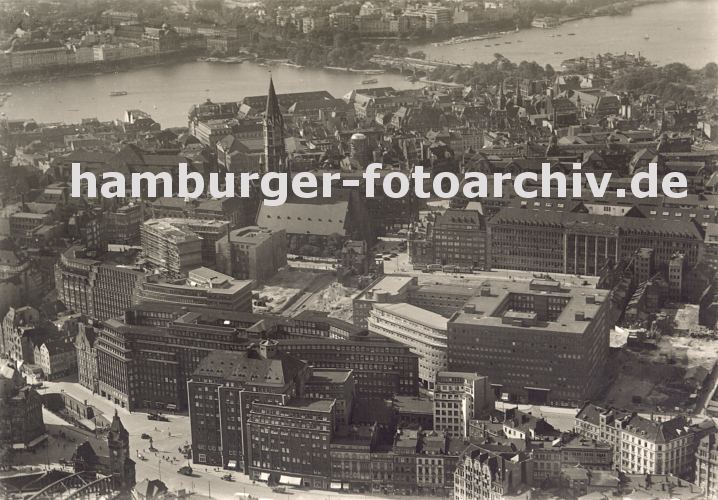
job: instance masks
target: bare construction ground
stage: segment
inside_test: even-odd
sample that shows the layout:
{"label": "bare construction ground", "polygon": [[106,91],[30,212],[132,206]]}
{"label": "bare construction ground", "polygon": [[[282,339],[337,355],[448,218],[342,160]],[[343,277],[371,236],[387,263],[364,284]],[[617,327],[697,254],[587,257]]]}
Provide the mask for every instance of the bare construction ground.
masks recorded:
{"label": "bare construction ground", "polygon": [[330,313],[330,316],[350,321],[352,312],[352,297],[357,293],[356,289],[344,286],[334,281],[335,277],[332,272],[313,269],[288,267],[279,272],[267,283],[253,292],[259,297],[255,302],[254,312],[262,312],[281,313],[285,315],[292,316],[306,310],[316,310]]}
{"label": "bare construction ground", "polygon": [[610,385],[601,399],[600,404],[623,408],[643,412],[674,412],[680,410],[694,411],[704,381],[718,358],[718,340],[664,336],[639,348],[630,348],[612,349],[608,365],[608,373],[611,380]]}

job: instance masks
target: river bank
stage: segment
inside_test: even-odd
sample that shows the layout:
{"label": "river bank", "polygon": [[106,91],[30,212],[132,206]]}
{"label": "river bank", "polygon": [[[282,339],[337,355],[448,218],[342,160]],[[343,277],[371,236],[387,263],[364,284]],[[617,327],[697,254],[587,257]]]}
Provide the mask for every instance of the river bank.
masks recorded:
{"label": "river bank", "polygon": [[44,82],[50,82],[60,79],[68,79],[124,72],[193,61],[198,57],[199,52],[191,50],[191,52],[172,54],[162,56],[156,55],[110,62],[99,62],[77,65],[53,67],[31,72],[5,75],[0,79],[0,87],[8,87],[20,84],[25,85]]}
{"label": "river bank", "polygon": [[[191,51],[177,54],[151,56],[107,63],[94,63],[50,68],[40,71],[3,76],[0,80],[0,88],[20,84],[29,84],[70,78],[131,71],[151,67],[170,65],[190,61],[205,54],[201,51]],[[415,39],[390,38],[405,46],[417,48],[428,47],[441,47],[497,39],[510,34],[534,31],[547,31],[548,29],[518,27],[514,30],[507,30],[510,26],[514,26],[514,20],[508,19],[504,22],[470,26],[466,34],[437,40],[431,37]],[[615,17],[630,16],[634,9],[657,4],[667,4],[678,0],[624,0],[585,14],[559,18],[557,22],[559,26],[582,20],[593,19],[610,16]],[[255,53],[257,63],[270,66],[274,64],[283,63],[291,65],[296,68],[324,69],[330,71],[346,71],[358,73],[375,74],[382,69],[367,63],[367,68],[355,68],[315,65],[301,65],[290,59],[266,59]],[[451,57],[439,60],[465,62],[458,52]],[[615,8],[625,12],[614,12]],[[537,57],[536,62],[544,63]],[[592,55],[593,51],[582,55]]]}
{"label": "river bank", "polygon": [[630,0],[634,6],[629,14],[614,16],[597,16],[564,18],[560,25],[546,29],[534,28],[501,34],[495,39],[464,42],[459,45],[436,45],[428,43],[410,46],[410,50],[419,50],[425,53],[428,59],[446,62],[469,64],[492,61],[495,53],[499,53],[513,62],[535,61],[542,65],[549,64],[558,69],[563,60],[582,56],[591,57],[609,52],[615,54],[629,53],[640,54],[654,63],[661,65],[674,62],[680,62],[697,69],[712,61],[718,61],[718,30],[713,20],[718,18],[718,0]]}
{"label": "river bank", "polygon": [[[210,98],[213,102],[237,101],[246,96],[266,94],[270,68],[278,93],[326,90],[337,98],[363,86],[361,72],[355,72],[293,67],[292,63],[263,66],[248,61],[241,64],[217,64],[193,61],[166,63],[78,77],[38,81],[32,84],[16,83],[1,90],[13,93],[1,110],[10,119],[35,119],[39,122],[80,122],[81,118],[96,117],[102,121],[121,118],[127,109],[143,109],[165,127],[185,126],[189,107]],[[526,60],[559,67],[563,60],[581,56],[594,57],[597,52],[619,54],[626,52],[638,53],[656,64],[682,62],[693,68],[702,68],[707,62],[718,61],[718,27],[713,20],[718,18],[718,0],[676,0],[638,7],[629,16],[601,17],[571,21],[551,30],[530,29],[504,35],[500,48],[482,41],[452,46],[434,47],[430,44],[415,46],[410,50],[423,50],[428,59],[469,65],[475,62],[492,62],[497,52],[516,63]],[[376,86],[400,89],[418,88],[421,84],[406,80],[403,75],[389,72],[370,77],[377,80]],[[126,90],[127,96],[109,97],[110,90]],[[650,40],[643,39],[650,32]]]}

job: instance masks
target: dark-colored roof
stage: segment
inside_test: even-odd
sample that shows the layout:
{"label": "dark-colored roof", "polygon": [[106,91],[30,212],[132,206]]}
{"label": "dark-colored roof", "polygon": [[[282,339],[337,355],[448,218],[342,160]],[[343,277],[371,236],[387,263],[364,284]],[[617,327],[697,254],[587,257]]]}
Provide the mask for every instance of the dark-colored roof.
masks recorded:
{"label": "dark-colored roof", "polygon": [[630,217],[623,217],[569,212],[535,211],[518,208],[505,207],[492,218],[489,223],[493,226],[504,224],[523,224],[527,225],[560,228],[572,226],[583,225],[596,231],[601,228],[608,232],[621,232],[629,234],[638,234],[668,237],[679,237],[698,240],[703,240],[698,228],[695,224],[676,221]]}
{"label": "dark-colored roof", "polygon": [[303,361],[289,354],[279,351],[275,353],[274,357],[266,358],[261,357],[256,349],[251,348],[245,351],[213,351],[202,360],[194,373],[194,377],[203,376],[217,377],[223,381],[231,381],[250,385],[283,386],[292,380],[306,365]]}

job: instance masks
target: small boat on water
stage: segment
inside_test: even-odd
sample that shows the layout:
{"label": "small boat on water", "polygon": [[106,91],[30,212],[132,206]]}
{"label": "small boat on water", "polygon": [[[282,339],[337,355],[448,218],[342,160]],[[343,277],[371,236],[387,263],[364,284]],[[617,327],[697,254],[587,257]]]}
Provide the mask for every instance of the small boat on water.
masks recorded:
{"label": "small boat on water", "polygon": [[643,38],[645,39],[643,40],[649,40],[650,38],[650,36],[649,35],[645,35]]}
{"label": "small boat on water", "polygon": [[123,96],[127,95],[129,93],[126,91],[113,91],[108,94],[112,97]]}
{"label": "small boat on water", "polygon": [[361,81],[361,82],[363,85],[374,84],[378,83],[378,79],[374,78],[370,79],[366,79]]}

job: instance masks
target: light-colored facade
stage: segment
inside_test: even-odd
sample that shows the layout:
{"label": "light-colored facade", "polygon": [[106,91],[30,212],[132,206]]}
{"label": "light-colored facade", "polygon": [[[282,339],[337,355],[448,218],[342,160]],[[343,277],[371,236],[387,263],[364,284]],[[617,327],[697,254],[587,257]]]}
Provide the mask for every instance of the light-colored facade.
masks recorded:
{"label": "light-colored facade", "polygon": [[625,473],[646,474],[673,474],[679,476],[690,475],[695,464],[695,455],[698,441],[703,435],[712,434],[715,430],[714,426],[701,424],[695,425],[683,416],[674,417],[663,421],[649,419],[633,413],[622,412],[618,410],[601,408],[589,403],[580,410],[575,419],[575,431],[586,437],[613,445],[614,465]]}
{"label": "light-colored facade", "polygon": [[718,440],[715,433],[702,437],[699,443],[696,455],[695,481],[704,493],[706,498],[718,498]]}
{"label": "light-colored facade", "polygon": [[467,437],[469,433],[468,426],[470,420],[478,418],[483,414],[493,408],[494,403],[493,390],[489,383],[488,378],[474,373],[454,372],[445,371],[437,374],[434,392],[434,431],[441,433],[446,433],[451,437]]}
{"label": "light-colored facade", "polygon": [[368,328],[370,332],[375,333],[408,346],[414,353],[419,355],[419,379],[426,388],[430,390],[434,389],[436,377],[438,373],[447,369],[447,342],[446,337],[447,319],[435,313],[421,309],[406,303],[376,304],[372,307],[368,321]]}
{"label": "light-colored facade", "polygon": [[220,310],[252,312],[252,301],[251,292],[255,282],[251,280],[236,280],[229,276],[205,267],[189,270],[187,280],[161,280],[152,275],[138,287],[134,300],[136,304],[145,302],[174,304],[179,307],[185,306],[203,307]]}
{"label": "light-colored facade", "polygon": [[216,241],[216,255],[217,268],[224,273],[238,279],[249,279],[261,284],[274,276],[279,269],[287,265],[287,246],[286,231],[282,229],[273,230],[256,226],[250,226],[230,231],[227,236]]}
{"label": "light-colored facade", "polygon": [[[176,276],[186,276],[189,270],[202,266],[202,239],[186,225],[169,219],[151,219],[143,224],[141,228],[141,237],[143,253],[149,261]],[[207,221],[196,221],[199,225]]]}
{"label": "light-colored facade", "polygon": [[51,380],[66,376],[71,373],[74,373],[77,369],[77,355],[75,346],[71,337],[65,337],[61,338],[48,340],[35,348],[35,364],[41,368],[46,379]]}
{"label": "light-colored facade", "polygon": [[453,500],[502,500],[512,498],[526,498],[526,490],[530,488],[533,466],[532,459],[522,452],[518,452],[508,447],[496,451],[485,449],[475,446],[470,446],[459,459],[454,475]]}

